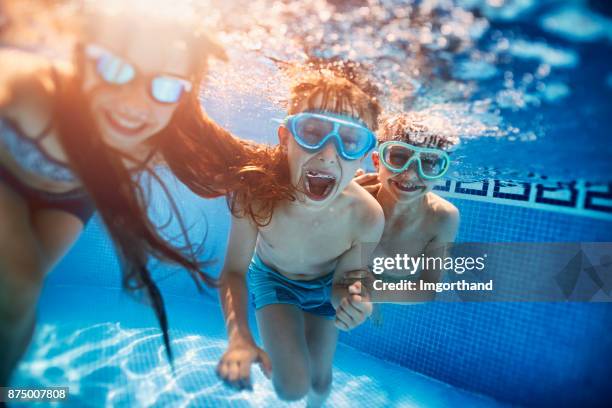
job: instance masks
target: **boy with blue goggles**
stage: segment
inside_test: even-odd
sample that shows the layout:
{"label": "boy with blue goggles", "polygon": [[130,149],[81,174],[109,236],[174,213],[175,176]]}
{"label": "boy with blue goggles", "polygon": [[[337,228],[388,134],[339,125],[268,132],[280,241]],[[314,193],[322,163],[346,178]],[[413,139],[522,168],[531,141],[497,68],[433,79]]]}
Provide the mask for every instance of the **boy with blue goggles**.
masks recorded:
{"label": "boy with blue goggles", "polygon": [[[434,192],[435,180],[443,177],[448,171],[450,164],[449,151],[459,144],[459,137],[437,130],[427,114],[415,112],[394,114],[381,121],[378,136],[380,144],[376,152],[371,157],[377,172],[369,174],[359,174],[355,181],[374,195],[385,213],[385,229],[379,245],[374,253],[388,255],[400,252],[412,257],[445,258],[447,245],[454,242],[460,221],[459,211],[454,205]],[[436,292],[421,289],[412,291],[373,291],[373,299],[377,301],[401,303],[432,300]],[[443,270],[436,265],[423,266],[417,271],[419,279],[425,282],[436,283],[440,281]],[[410,279],[415,271],[408,272],[404,270],[386,270],[384,276],[380,274],[380,279]]]}
{"label": "boy with blue goggles", "polygon": [[407,170],[414,163],[420,177],[425,180],[432,180],[440,178],[444,176],[448,170],[450,165],[450,159],[448,155],[444,150],[436,148],[421,147],[401,141],[388,141],[381,144],[378,149],[380,161],[388,170],[394,173],[401,173]]}
{"label": "boy with blue goggles", "polygon": [[328,141],[333,141],[339,154],[343,159],[351,161],[360,159],[367,155],[376,145],[376,138],[373,132],[358,120],[350,117],[326,112],[316,113],[312,112],[303,112],[287,117],[284,122],[298,144],[307,151],[314,153],[323,148]]}

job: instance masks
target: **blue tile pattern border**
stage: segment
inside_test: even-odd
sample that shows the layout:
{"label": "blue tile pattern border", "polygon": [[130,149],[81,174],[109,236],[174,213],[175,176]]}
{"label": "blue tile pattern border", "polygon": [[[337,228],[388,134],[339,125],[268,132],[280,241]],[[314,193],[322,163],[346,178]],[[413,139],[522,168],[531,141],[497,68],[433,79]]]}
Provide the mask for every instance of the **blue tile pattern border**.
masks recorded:
{"label": "blue tile pattern border", "polygon": [[524,182],[505,180],[490,179],[470,182],[451,180],[442,180],[434,187],[434,191],[445,197],[527,207],[562,213],[596,218],[604,220],[612,220],[612,182],[604,183],[595,183],[584,181],[574,181],[568,182],[556,181]]}

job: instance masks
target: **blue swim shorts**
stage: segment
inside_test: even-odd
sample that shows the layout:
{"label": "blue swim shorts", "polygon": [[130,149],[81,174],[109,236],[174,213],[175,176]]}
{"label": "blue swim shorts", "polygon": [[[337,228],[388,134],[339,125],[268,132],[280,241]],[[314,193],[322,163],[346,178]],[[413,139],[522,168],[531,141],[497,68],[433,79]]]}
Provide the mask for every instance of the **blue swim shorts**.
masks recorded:
{"label": "blue swim shorts", "polygon": [[292,280],[284,276],[262,262],[258,255],[254,253],[247,275],[247,282],[251,300],[256,310],[271,304],[292,304],[307,312],[330,319],[334,319],[336,313],[331,303],[333,272],[320,278],[306,281]]}

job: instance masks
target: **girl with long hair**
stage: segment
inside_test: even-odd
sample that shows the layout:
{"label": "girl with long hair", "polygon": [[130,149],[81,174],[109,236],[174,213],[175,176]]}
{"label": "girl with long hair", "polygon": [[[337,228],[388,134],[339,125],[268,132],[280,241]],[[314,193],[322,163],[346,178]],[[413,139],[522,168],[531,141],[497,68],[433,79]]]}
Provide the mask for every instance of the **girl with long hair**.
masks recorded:
{"label": "girl with long hair", "polygon": [[[14,47],[0,47],[0,230],[0,386],[7,386],[10,375],[30,341],[35,323],[35,308],[44,277],[70,248],[96,210],[113,240],[122,264],[124,286],[129,289],[144,289],[162,328],[167,352],[171,360],[167,318],[161,294],[146,265],[151,257],[186,268],[197,284],[216,285],[216,281],[202,271],[202,266],[190,244],[181,249],[164,239],[147,215],[147,199],[137,176],[148,172],[161,183],[152,170],[154,164],[162,163],[167,151],[172,155],[174,145],[180,142],[186,111],[200,113],[198,96],[210,56],[224,59],[224,53],[207,35],[185,20],[179,21],[148,10],[129,10],[129,6],[122,5],[123,16],[88,7],[78,16],[83,28],[77,32],[72,62],[63,64]],[[218,127],[211,125],[207,131],[219,131]]]}

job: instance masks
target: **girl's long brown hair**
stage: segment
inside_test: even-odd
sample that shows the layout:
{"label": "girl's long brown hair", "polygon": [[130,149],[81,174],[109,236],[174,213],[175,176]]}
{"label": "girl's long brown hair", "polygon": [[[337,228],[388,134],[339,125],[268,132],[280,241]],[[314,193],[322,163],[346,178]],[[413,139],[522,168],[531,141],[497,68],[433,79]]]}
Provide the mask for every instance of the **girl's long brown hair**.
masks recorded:
{"label": "girl's long brown hair", "polygon": [[193,95],[178,107],[175,120],[160,134],[160,153],[177,178],[199,196],[207,198],[226,196],[230,210],[235,216],[249,216],[258,226],[269,223],[274,207],[280,200],[294,200],[286,158],[279,146],[273,147],[240,139],[232,135],[213,121],[204,113],[197,95]]}
{"label": "girl's long brown hair", "polygon": [[139,166],[139,171],[148,172],[159,184],[165,192],[186,244],[183,248],[174,246],[161,236],[157,228],[150,220],[147,213],[147,198],[136,174],[125,165],[126,161],[135,161],[131,157],[106,145],[96,124],[88,99],[82,90],[84,58],[82,50],[77,49],[74,75],[69,76],[54,74],[57,89],[53,99],[54,107],[53,115],[59,139],[72,167],[92,199],[117,249],[123,272],[123,286],[130,291],[143,289],[151,303],[163,333],[163,339],[169,360],[174,361],[168,333],[168,321],[162,294],[153,279],[147,264],[152,257],[164,262],[180,266],[187,270],[199,289],[202,283],[212,287],[218,286],[217,281],[202,271],[204,264],[198,260],[196,251],[189,241],[186,230],[173,200],[161,179],[146,165]]}

